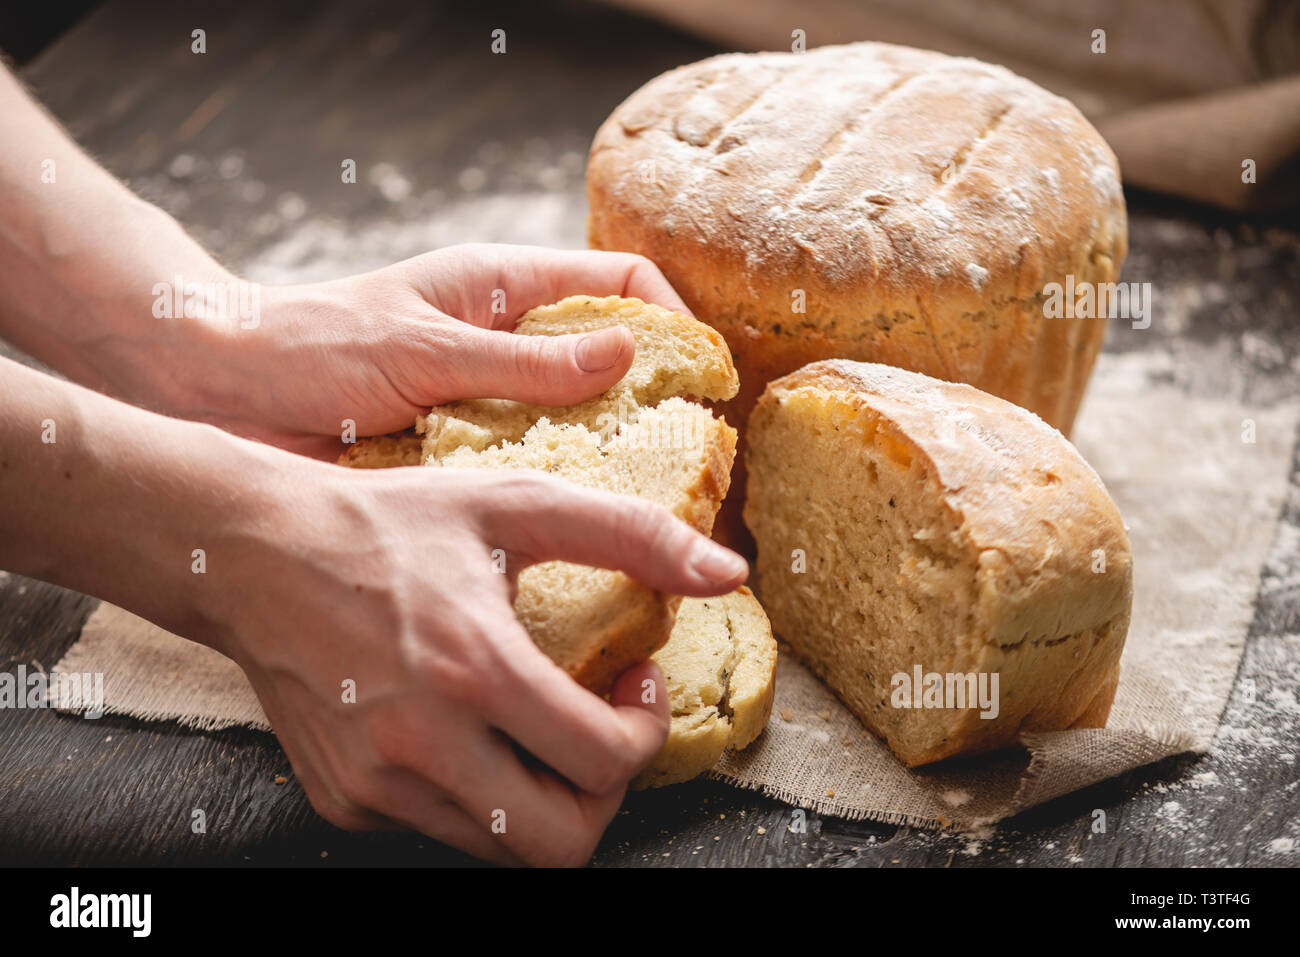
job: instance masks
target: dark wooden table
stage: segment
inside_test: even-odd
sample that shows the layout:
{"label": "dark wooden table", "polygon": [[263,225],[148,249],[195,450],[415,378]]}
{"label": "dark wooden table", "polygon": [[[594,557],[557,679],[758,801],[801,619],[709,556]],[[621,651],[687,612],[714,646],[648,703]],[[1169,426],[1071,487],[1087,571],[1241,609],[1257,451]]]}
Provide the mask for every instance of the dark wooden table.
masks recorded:
{"label": "dark wooden table", "polygon": [[[144,195],[168,208],[228,263],[266,281],[344,274],[421,251],[426,245],[475,238],[583,245],[582,163],[595,127],[625,95],[661,70],[717,52],[708,45],[628,15],[586,5],[427,3],[250,4],[238,13],[217,5],[108,3],[83,20],[22,72],[45,103],[97,157]],[[1261,589],[1243,663],[1215,754],[1171,759],[1045,805],[980,835],[936,833],[811,815],[807,835],[790,835],[788,807],[708,780],[629,797],[596,856],[597,865],[982,866],[1295,865],[1300,812],[1300,484],[1299,460],[1277,545]],[[272,735],[237,730],[205,734],[123,719],[82,720],[45,711],[0,711],[0,862],[89,865],[111,863],[396,864],[467,863],[464,857],[416,835],[345,835],[316,818]],[[1155,284],[1155,320],[1146,333],[1116,325],[1107,350],[1163,349],[1172,356],[1171,374],[1190,390],[1273,402],[1300,393],[1300,237],[1280,222],[1243,222],[1138,194],[1130,197],[1132,251],[1124,277]],[[75,640],[94,600],[12,575],[0,582],[0,669],[56,662]],[[188,827],[194,807],[206,810],[208,833],[195,836]],[[358,184],[341,184],[342,160],[357,161]],[[1107,834],[1090,834],[1094,808],[1107,811]],[[489,51],[493,29],[506,30],[507,53]],[[206,30],[207,53],[190,52],[192,30]]]}

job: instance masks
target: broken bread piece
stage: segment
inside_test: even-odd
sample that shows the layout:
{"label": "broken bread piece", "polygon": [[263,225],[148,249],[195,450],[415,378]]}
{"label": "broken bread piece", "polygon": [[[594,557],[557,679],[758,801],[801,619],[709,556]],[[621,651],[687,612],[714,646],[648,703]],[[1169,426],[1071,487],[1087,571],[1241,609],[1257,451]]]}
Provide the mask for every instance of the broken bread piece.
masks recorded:
{"label": "broken bread piece", "polygon": [[672,709],[669,739],[654,760],[630,785],[635,789],[657,787],[686,781],[712,768],[727,750],[741,750],[754,741],[766,726],[774,700],[777,645],[765,612],[748,588],[717,598],[683,599],[668,643],[653,656],[663,671]]}
{"label": "broken bread piece", "polygon": [[[725,400],[735,395],[739,384],[725,342],[715,331],[688,316],[629,298],[579,296],[530,311],[515,326],[516,335],[556,335],[587,332],[620,323],[631,330],[637,350],[629,372],[604,394],[571,407],[553,408],[506,400],[466,400],[434,408],[415,425],[422,438],[422,464],[432,467],[537,469],[578,484],[650,499],[707,536],[730,481],[736,441],[736,431],[693,399]],[[581,684],[602,695],[608,692],[619,673],[651,656],[668,638],[681,598],[658,593],[621,573],[552,561],[527,568],[519,575],[515,612],[538,645]],[[411,464],[411,444],[391,435],[358,442],[339,462],[365,468],[382,459],[394,465]]]}
{"label": "broken bread piece", "polygon": [[439,406],[417,421],[416,429],[424,436],[423,453],[433,465],[445,455],[466,447],[478,451],[506,442],[517,442],[543,416],[555,425],[578,425],[599,433],[603,442],[612,439],[621,424],[630,424],[641,410],[673,396],[722,401],[738,393],[738,381],[728,348],[719,333],[695,319],[634,298],[576,296],[528,312],[516,323],[515,334],[553,336],[588,332],[615,325],[626,326],[634,337],[636,349],[632,365],[622,379],[606,392],[587,401],[565,408],[544,407],[510,400],[470,399]]}
{"label": "broken bread piece", "polygon": [[[543,417],[517,442],[506,442],[478,451],[468,446],[442,455],[440,467],[536,469],[581,485],[645,498],[658,503],[706,535],[727,489],[735,450],[735,431],[702,407],[673,397],[651,408],[637,410],[635,421],[621,426],[609,441],[581,424],[555,424]],[[652,655],[668,638],[680,598],[654,591],[622,573],[561,562],[549,562],[528,567],[519,574],[515,612],[538,645],[581,684],[603,695],[621,672]]]}
{"label": "broken bread piece", "polygon": [[1105,726],[1115,692],[1132,603],[1132,558],[1124,522],[1100,479],[1063,435],[1036,415],[975,388],[877,364],[827,359],[770,382],[749,421],[749,483],[743,515],[757,543],[759,590],[776,631],[907,766],[1016,746],[1023,734]]}
{"label": "broken bread piece", "polygon": [[419,465],[422,461],[422,439],[413,428],[400,432],[358,439],[339,457],[338,464],[356,468],[387,468]]}

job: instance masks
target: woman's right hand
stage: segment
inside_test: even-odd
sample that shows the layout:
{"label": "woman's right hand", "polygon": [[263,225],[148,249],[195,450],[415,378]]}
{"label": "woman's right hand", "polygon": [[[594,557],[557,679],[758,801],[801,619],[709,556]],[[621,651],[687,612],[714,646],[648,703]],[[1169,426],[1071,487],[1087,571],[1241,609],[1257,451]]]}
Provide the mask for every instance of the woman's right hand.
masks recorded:
{"label": "woman's right hand", "polygon": [[[489,861],[572,866],[588,860],[632,778],[651,760],[666,740],[669,711],[662,675],[651,661],[625,672],[607,702],[578,685],[534,644],[512,611],[517,574],[529,564],[556,559],[620,570],[657,589],[690,597],[729,593],[745,579],[746,563],[650,502],[580,487],[540,473],[419,468],[349,470],[297,458],[251,529],[231,537],[227,560],[209,565],[205,589],[243,599],[209,615],[221,624],[210,642],[243,666],[313,806],[326,820],[346,829],[410,827]],[[650,678],[658,685],[653,704],[642,704],[642,683]],[[505,550],[506,574],[494,570],[493,549]],[[515,744],[548,767],[523,760]]]}

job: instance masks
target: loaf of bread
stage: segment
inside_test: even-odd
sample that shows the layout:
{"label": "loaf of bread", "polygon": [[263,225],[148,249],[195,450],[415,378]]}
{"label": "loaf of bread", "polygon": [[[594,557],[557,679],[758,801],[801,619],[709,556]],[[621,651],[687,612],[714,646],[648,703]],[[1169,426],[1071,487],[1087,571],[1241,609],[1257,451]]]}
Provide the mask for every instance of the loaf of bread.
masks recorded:
{"label": "loaf of bread", "polygon": [[1131,552],[1123,521],[1100,480],[1063,435],[1030,412],[976,389],[877,364],[831,360],[815,363],[770,383],[752,414],[749,430],[749,493],[743,513],[757,543],[759,591],[776,631],[908,766],[1013,746],[1022,733],[1104,726],[1116,688],[1132,598]]}
{"label": "loaf of bread", "polygon": [[[951,381],[966,382],[1028,408],[1068,435],[1106,328],[1106,318],[1046,318],[1043,309],[1047,283],[1113,283],[1126,253],[1126,217],[1115,156],[1075,106],[1000,67],[905,47],[866,42],[793,53],[726,54],[676,69],[649,82],[618,107],[596,133],[588,164],[589,242],[592,248],[638,252],[654,260],[697,317],[723,332],[740,373],[740,393],[720,410],[744,437],[747,416],[767,382],[816,360],[839,357],[881,362]],[[743,471],[737,469],[732,502],[744,495]]]}
{"label": "loaf of bread", "polygon": [[748,588],[718,598],[684,599],[668,643],[653,656],[663,671],[671,703],[672,715],[668,742],[652,762],[632,784],[633,788],[659,787],[688,780],[713,767],[727,750],[742,750],[761,734],[770,716],[774,696],[777,647],[766,614]]}
{"label": "loaf of bread", "polygon": [[[571,407],[551,408],[504,400],[467,400],[435,408],[416,422],[420,451],[408,435],[382,436],[357,442],[339,461],[359,468],[417,464],[434,467],[536,469],[583,485],[651,499],[707,535],[727,489],[735,452],[735,431],[693,399],[727,399],[737,392],[736,374],[724,341],[715,331],[693,319],[635,299],[574,297],[533,310],[516,323],[516,335],[562,335],[622,324],[632,332],[637,348],[631,369],[613,388],[592,400]],[[667,641],[681,598],[656,592],[619,572],[552,561],[524,569],[519,576],[515,612],[538,645],[585,687],[604,695],[622,671],[648,658]]]}

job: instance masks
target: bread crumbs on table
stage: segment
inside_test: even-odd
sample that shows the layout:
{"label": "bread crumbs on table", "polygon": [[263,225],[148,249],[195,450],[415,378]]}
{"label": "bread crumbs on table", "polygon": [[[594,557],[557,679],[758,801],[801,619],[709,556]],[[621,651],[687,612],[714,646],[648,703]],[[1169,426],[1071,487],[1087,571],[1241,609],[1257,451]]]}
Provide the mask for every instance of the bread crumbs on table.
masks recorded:
{"label": "bread crumbs on table", "polygon": [[793,720],[793,714],[790,708],[780,708],[780,715],[784,721],[789,722]]}
{"label": "bread crumbs on table", "polygon": [[835,794],[834,789],[828,788],[826,791],[826,796],[834,798]]}
{"label": "bread crumbs on table", "polygon": [[760,827],[756,828],[758,835],[765,835],[767,831],[765,827]]}
{"label": "bread crumbs on table", "polygon": [[829,708],[828,708],[818,713],[823,720],[830,721],[831,712]]}
{"label": "bread crumbs on table", "polygon": [[274,778],[274,783],[277,785],[283,785],[287,782],[287,778],[283,775],[276,775]]}

